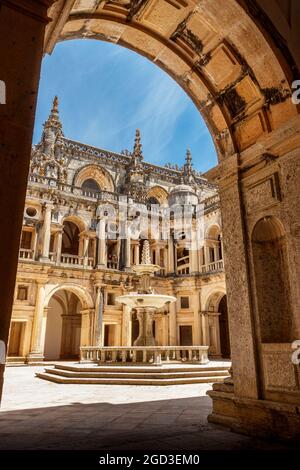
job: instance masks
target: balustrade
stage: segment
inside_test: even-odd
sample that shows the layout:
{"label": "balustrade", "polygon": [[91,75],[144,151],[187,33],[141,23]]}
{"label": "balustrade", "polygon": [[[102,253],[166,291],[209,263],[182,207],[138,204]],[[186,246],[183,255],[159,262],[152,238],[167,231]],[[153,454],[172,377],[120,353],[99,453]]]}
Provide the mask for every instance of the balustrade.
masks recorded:
{"label": "balustrade", "polygon": [[20,248],[19,253],[19,258],[22,259],[26,259],[31,260],[33,259],[34,251],[35,250],[29,249]]}
{"label": "balustrade", "polygon": [[179,362],[185,362],[205,364],[209,362],[208,357],[208,346],[133,346],[107,347],[85,346],[80,348],[80,363],[93,362],[101,364],[106,363],[146,363],[158,365],[162,363]]}
{"label": "balustrade", "polygon": [[82,266],[83,264],[84,258],[76,255],[64,254],[62,254],[61,257],[61,262],[62,264],[75,265]]}
{"label": "balustrade", "polygon": [[224,264],[223,260],[220,260],[204,265],[201,267],[201,272],[203,273],[207,273],[211,272],[224,270]]}

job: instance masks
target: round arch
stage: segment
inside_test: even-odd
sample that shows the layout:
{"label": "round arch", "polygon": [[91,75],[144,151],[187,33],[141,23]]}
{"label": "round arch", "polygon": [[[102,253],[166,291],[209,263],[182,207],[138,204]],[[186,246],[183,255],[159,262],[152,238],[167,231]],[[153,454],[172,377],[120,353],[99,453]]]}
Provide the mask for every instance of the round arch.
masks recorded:
{"label": "round arch", "polygon": [[147,199],[154,198],[157,200],[159,204],[166,204],[168,201],[168,193],[165,189],[160,186],[154,186],[149,189],[147,193]]}
{"label": "round arch", "polygon": [[226,294],[226,289],[221,287],[219,287],[219,288],[210,292],[209,293],[205,302],[205,311],[207,311],[218,312],[218,308],[221,300]]}
{"label": "round arch", "polygon": [[98,165],[88,165],[79,169],[75,175],[73,183],[75,187],[82,187],[83,183],[88,180],[91,179],[95,181],[101,190],[105,190],[107,191],[114,192],[115,188],[114,183],[112,177],[107,170]]}
{"label": "round arch", "polygon": [[91,294],[87,290],[87,289],[76,284],[72,283],[61,283],[63,284],[51,285],[46,285],[46,290],[45,303],[44,301],[45,308],[47,308],[50,300],[57,292],[61,290],[65,290],[74,293],[79,299],[81,303],[83,309],[90,309],[94,308],[94,303]]}
{"label": "round arch", "polygon": [[205,234],[205,238],[217,240],[219,235],[221,234],[221,228],[218,223],[214,223],[206,227]]}
{"label": "round arch", "polygon": [[90,3],[80,2],[79,6],[74,6],[60,36],[60,40],[87,38],[105,40],[125,47],[143,55],[160,67],[176,80],[191,98],[207,123],[216,146],[219,160],[245,149],[255,143],[263,135],[273,130],[299,112],[290,99],[292,74],[280,49],[275,47],[272,41],[250,15],[249,11],[236,0],[227,0],[225,10],[223,0],[208,0],[199,4],[193,0],[188,0],[184,3],[175,0],[175,5],[160,0],[145,3],[141,2],[133,9],[129,1],[116,5],[117,12],[105,2],[95,10]]}
{"label": "round arch", "polygon": [[61,222],[62,226],[65,222],[70,222],[75,224],[78,228],[80,233],[86,230],[87,229],[87,225],[85,221],[83,219],[76,215],[69,215],[65,217],[64,217]]}

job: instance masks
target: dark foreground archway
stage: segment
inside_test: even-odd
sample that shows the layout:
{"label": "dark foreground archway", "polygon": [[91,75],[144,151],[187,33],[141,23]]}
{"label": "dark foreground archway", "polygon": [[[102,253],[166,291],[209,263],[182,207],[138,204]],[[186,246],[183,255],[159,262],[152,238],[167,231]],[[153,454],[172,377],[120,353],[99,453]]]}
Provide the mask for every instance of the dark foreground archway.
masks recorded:
{"label": "dark foreground archway", "polygon": [[[300,260],[294,254],[299,247],[299,207],[296,203],[299,177],[300,125],[297,107],[291,101],[292,81],[297,70],[290,54],[285,54],[275,29],[271,32],[269,23],[264,21],[256,2],[226,1],[226,9],[223,0],[172,2],[161,0],[123,4],[112,2],[91,3],[92,2],[56,2],[49,13],[54,19],[47,32],[45,45],[49,51],[58,38],[91,37],[113,41],[145,55],[173,76],[192,98],[209,126],[218,150],[219,165],[208,173],[208,177],[219,183],[223,223],[224,253],[227,280],[229,321],[234,377],[234,383],[221,390],[216,388],[211,395],[214,403],[213,420],[256,433],[257,426],[262,432],[289,435],[298,434],[300,393],[299,388],[299,366],[291,362],[291,342],[300,335],[298,277]],[[47,12],[52,1],[34,1],[22,6],[16,0],[7,0],[1,6],[0,17],[2,78],[7,86],[7,104],[0,107],[1,169],[1,189],[0,208],[3,219],[12,221],[1,234],[0,253],[0,280],[2,288],[0,300],[2,319],[0,332],[2,340],[7,341],[16,268],[18,247],[26,185],[35,105]],[[254,254],[250,243],[252,230],[258,220],[267,216],[280,218],[286,230],[286,240],[293,330],[288,342],[281,346],[276,343],[264,343],[260,331],[258,299],[254,287],[258,273],[254,268]],[[274,427],[274,413],[278,418]],[[288,380],[279,380],[287,374]]]}

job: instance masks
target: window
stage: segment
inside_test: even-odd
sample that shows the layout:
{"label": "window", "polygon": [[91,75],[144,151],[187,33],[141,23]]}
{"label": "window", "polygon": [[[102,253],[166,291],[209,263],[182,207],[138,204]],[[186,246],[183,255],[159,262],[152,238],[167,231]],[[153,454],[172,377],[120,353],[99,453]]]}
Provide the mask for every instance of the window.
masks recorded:
{"label": "window", "polygon": [[30,231],[23,230],[21,236],[21,242],[20,247],[23,249],[31,249],[32,237],[32,232]]}
{"label": "window", "polygon": [[26,286],[18,286],[17,295],[17,299],[23,301],[28,299],[28,287]]}
{"label": "window", "polygon": [[94,179],[90,178],[86,180],[85,180],[83,184],[82,185],[82,189],[86,192],[100,192],[100,188],[98,184]]}
{"label": "window", "polygon": [[181,308],[184,309],[188,309],[189,307],[189,297],[182,297],[180,298]]}
{"label": "window", "polygon": [[107,305],[115,305],[115,294],[113,293],[108,293],[107,296]]}

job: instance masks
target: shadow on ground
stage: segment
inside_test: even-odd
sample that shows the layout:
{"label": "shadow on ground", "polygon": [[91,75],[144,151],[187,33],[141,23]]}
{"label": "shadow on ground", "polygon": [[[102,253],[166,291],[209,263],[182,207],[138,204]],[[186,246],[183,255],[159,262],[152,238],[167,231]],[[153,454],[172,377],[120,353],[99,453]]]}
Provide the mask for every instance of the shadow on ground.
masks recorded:
{"label": "shadow on ground", "polygon": [[90,404],[74,403],[64,406],[58,406],[9,411],[1,411],[0,416],[0,449],[71,450],[174,450],[198,450],[285,449],[286,445],[240,435],[220,427],[207,423],[207,416],[211,410],[211,401],[207,396],[154,401],[146,401],[127,404],[96,403]]}

